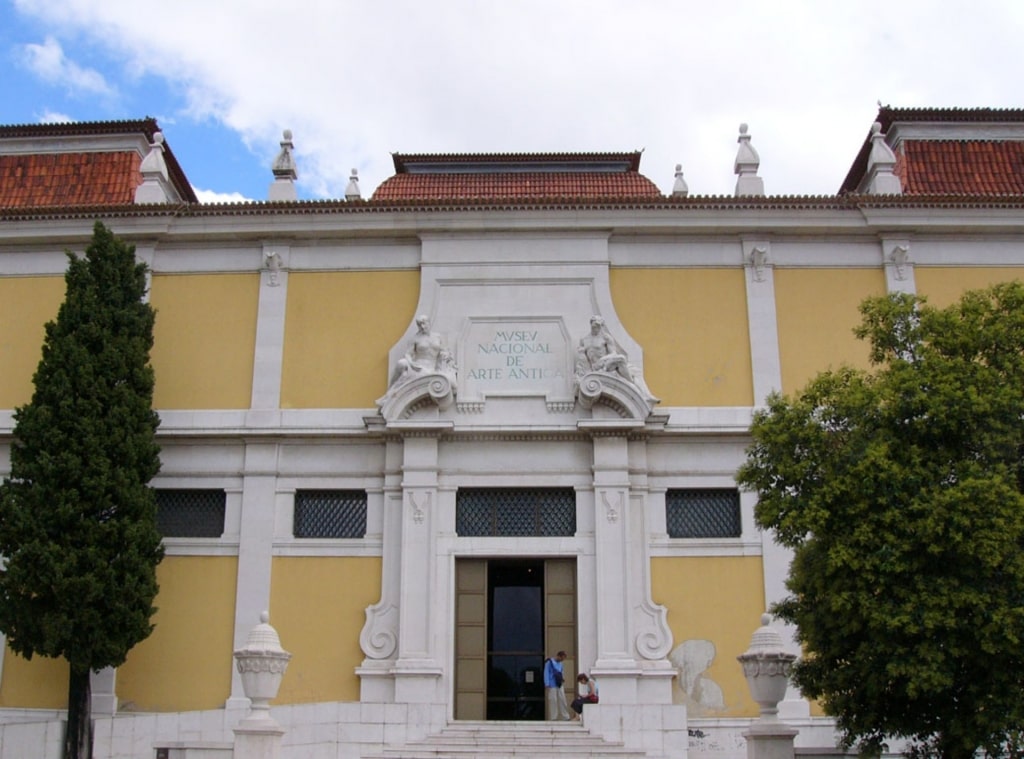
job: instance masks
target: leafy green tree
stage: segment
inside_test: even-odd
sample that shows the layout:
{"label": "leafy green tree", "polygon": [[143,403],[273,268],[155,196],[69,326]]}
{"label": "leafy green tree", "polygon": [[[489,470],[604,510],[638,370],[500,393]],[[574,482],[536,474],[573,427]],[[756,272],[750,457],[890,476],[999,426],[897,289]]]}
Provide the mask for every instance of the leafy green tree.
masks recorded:
{"label": "leafy green tree", "polygon": [[954,759],[1005,752],[1024,725],[1024,323],[1024,284],[1012,283],[965,294],[960,302],[942,310],[908,295],[866,300],[857,337],[870,341],[872,372],[844,368],[820,374],[795,398],[774,395],[752,423],[753,440],[737,478],[742,487],[757,492],[756,522],[794,552],[787,584],[790,595],[776,606],[775,613],[795,626],[805,654],[794,670],[795,683],[836,719],[846,745],[877,752],[888,738],[907,738],[917,754]]}
{"label": "leafy green tree", "polygon": [[0,486],[0,553],[7,559],[0,576],[0,626],[11,649],[23,656],[63,657],[69,664],[68,724],[64,755],[69,759],[92,756],[89,671],[122,664],[131,648],[149,635],[157,590],[156,567],[164,554],[155,520],[155,497],[147,484],[160,468],[155,433],[159,420],[151,406],[154,375],[149,362],[154,320],[154,310],[144,301],[146,266],[135,262],[134,251],[99,222],[83,259],[69,253],[65,299],[54,322],[47,323],[42,358],[35,375],[32,401],[16,410],[10,476]]}

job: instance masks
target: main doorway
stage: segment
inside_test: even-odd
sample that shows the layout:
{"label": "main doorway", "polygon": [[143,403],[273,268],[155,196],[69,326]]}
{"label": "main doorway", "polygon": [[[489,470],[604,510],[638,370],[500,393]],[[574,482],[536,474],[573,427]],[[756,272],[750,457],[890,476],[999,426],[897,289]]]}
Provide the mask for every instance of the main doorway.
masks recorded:
{"label": "main doorway", "polygon": [[543,670],[545,655],[564,649],[569,656],[564,664],[567,683],[574,675],[576,628],[576,592],[575,559],[465,559],[456,561],[455,718],[469,720],[544,720]]}

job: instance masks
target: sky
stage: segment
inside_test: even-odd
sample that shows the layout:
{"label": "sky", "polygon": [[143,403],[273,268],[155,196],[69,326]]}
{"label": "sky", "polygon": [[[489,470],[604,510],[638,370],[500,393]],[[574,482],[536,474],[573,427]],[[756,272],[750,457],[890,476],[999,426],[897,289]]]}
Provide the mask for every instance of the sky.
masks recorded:
{"label": "sky", "polygon": [[353,167],[365,199],[393,172],[392,153],[643,152],[640,170],[668,195],[679,163],[692,195],[733,195],[738,126],[745,122],[761,160],[760,171],[768,195],[832,195],[837,192],[881,105],[897,107],[1024,108],[1024,2],[1017,0],[890,0],[872,4],[837,0],[338,0],[178,0],[166,4],[134,0],[0,0],[0,124],[155,119],[202,202],[265,201],[283,130],[293,131],[300,199],[342,198]]}

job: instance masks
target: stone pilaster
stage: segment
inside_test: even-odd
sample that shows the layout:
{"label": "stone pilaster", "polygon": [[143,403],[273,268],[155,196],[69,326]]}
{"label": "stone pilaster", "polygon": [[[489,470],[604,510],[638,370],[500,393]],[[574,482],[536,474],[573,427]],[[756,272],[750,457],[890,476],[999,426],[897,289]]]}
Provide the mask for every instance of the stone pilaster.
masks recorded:
{"label": "stone pilaster", "polygon": [[400,440],[389,440],[386,445],[383,497],[382,536],[382,566],[381,597],[379,601],[366,609],[366,619],[360,635],[360,645],[366,657],[357,671],[360,678],[360,700],[365,703],[392,703],[395,699],[394,682],[391,671],[398,651],[398,625],[401,578],[401,542],[403,518],[402,463],[404,449]]}
{"label": "stone pilaster", "polygon": [[117,713],[118,701],[116,694],[116,678],[117,670],[113,667],[106,667],[97,672],[90,672],[91,709],[94,716],[113,715]]}
{"label": "stone pilaster", "polygon": [[288,265],[290,257],[290,246],[264,243],[262,250],[263,267],[261,271],[253,370],[250,419],[251,424],[275,424],[280,406],[281,381],[283,365],[284,328],[288,286]]}
{"label": "stone pilaster", "polygon": [[438,431],[422,431],[407,435],[404,440],[403,494],[401,520],[400,579],[398,657],[394,665],[396,701],[400,703],[435,703],[443,701],[445,697],[439,690],[442,668],[440,652],[436,650],[436,637],[432,634],[436,623],[437,604],[433,594],[436,565],[436,534],[435,523],[438,498]]}
{"label": "stone pilaster", "polygon": [[[769,393],[782,389],[781,370],[774,285],[774,266],[769,239],[747,238],[742,241],[747,298],[748,330],[750,342],[755,406],[763,405]],[[786,596],[785,581],[793,554],[787,549],[775,543],[771,532],[761,532],[765,603],[768,607]],[[789,717],[809,716],[809,706],[796,688],[791,686],[779,709]],[[788,645],[793,652],[799,652],[795,627],[784,625],[783,630]],[[740,493],[744,503],[744,513],[752,513],[756,496],[752,493]]]}
{"label": "stone pilaster", "polygon": [[[271,571],[275,516],[277,469],[277,445],[273,443],[250,443],[246,446],[242,495],[242,510],[240,525],[234,627],[234,648],[241,648],[245,643],[254,620],[258,620],[262,612],[270,608]],[[233,674],[231,695],[228,702],[228,707],[239,707],[248,703],[244,694],[239,674],[236,670]]]}
{"label": "stone pilaster", "polygon": [[781,365],[779,351],[777,321],[771,250],[769,241],[761,239],[744,239],[742,244],[746,286],[746,295],[754,397],[754,405],[761,405],[770,393],[781,389]]}
{"label": "stone pilaster", "polygon": [[665,611],[650,599],[649,558],[643,547],[646,543],[643,492],[633,493],[630,476],[630,432],[625,429],[602,429],[602,421],[595,421],[585,426],[593,435],[594,455],[593,473],[595,556],[596,660],[591,671],[601,682],[602,693],[617,703],[671,703],[671,669],[665,658],[672,644]]}

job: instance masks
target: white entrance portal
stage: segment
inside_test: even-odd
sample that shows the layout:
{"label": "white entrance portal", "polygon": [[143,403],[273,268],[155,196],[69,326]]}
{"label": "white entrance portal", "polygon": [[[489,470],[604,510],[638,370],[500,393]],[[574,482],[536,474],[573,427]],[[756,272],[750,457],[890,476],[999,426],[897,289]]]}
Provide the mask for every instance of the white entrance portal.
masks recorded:
{"label": "white entrance portal", "polygon": [[560,650],[569,653],[565,665],[566,679],[571,685],[576,658],[576,604],[575,559],[514,558],[510,559],[456,559],[455,671],[454,717],[458,720],[497,720],[536,721],[544,719],[543,663],[546,656]]}

